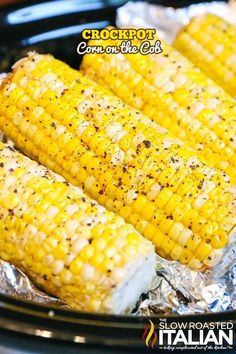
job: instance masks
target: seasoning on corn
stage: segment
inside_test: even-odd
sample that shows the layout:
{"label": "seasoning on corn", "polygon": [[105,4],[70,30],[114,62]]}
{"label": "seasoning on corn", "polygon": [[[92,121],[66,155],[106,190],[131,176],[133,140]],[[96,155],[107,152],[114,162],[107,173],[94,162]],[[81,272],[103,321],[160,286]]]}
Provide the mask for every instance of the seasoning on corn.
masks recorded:
{"label": "seasoning on corn", "polygon": [[108,211],[86,196],[79,188],[69,185],[64,179],[14,150],[11,146],[0,144],[0,226],[1,230],[0,243],[0,257],[4,260],[12,263],[30,275],[35,282],[51,293],[66,301],[72,308],[91,312],[122,313],[132,310],[142,292],[147,291],[155,274],[155,254],[153,245],[134,230],[133,226],[126,224],[122,218]]}
{"label": "seasoning on corn", "polygon": [[[187,59],[177,51],[162,41],[163,52],[157,55],[127,54],[88,54],[84,56],[81,70],[98,83],[108,87],[125,102],[147,115],[198,150],[211,166],[219,168],[228,174],[236,184],[236,102],[211,80],[207,77]],[[99,40],[101,41],[90,41],[89,44],[95,44],[106,47],[112,42]],[[113,41],[113,45],[120,45],[120,41]],[[135,45],[140,46],[140,42],[132,41]]]}
{"label": "seasoning on corn", "polygon": [[187,26],[180,31],[175,41],[174,46],[194,63],[198,67],[227,91],[231,95],[236,98],[236,28],[221,18],[212,14],[208,14],[200,16],[194,17]]}
{"label": "seasoning on corn", "polygon": [[[48,55],[31,54],[15,64],[13,72],[7,77],[0,89],[0,128],[4,130],[23,151],[63,176],[70,182],[80,186],[91,196],[101,204],[121,215],[141,233],[155,244],[157,252],[162,256],[182,262],[195,269],[204,269],[217,263],[223,254],[223,250],[236,224],[235,215],[235,197],[229,191],[231,187],[227,177],[204,163],[195,152],[147,117],[127,106],[118,98],[68,66]],[[132,256],[134,252],[132,247],[126,246],[125,251],[128,256]]]}

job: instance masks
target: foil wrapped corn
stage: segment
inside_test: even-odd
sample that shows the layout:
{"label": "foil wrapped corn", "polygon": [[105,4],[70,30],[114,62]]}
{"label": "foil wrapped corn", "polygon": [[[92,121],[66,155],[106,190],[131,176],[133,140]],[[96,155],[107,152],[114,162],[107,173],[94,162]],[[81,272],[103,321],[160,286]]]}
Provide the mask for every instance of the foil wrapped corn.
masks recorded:
{"label": "foil wrapped corn", "polygon": [[[127,103],[152,118],[159,124],[170,130],[174,135],[182,139],[197,150],[208,162],[211,166],[219,168],[229,175],[234,183],[236,182],[236,102],[221,88],[205,75],[180,53],[163,41],[161,41],[163,53],[150,55],[134,54],[88,54],[84,56],[81,69],[85,73],[95,81],[110,88],[113,92]],[[119,46],[122,41],[105,41],[100,40],[88,42],[92,45],[99,45],[105,47],[112,44]],[[135,40],[131,42],[138,47],[141,43]]]}
{"label": "foil wrapped corn", "polygon": [[[155,244],[157,252],[162,256],[179,261],[194,269],[205,269],[218,263],[236,224],[235,213],[235,197],[231,192],[231,184],[225,175],[205,164],[195,151],[184,144],[150,119],[126,105],[109,91],[97,85],[77,71],[50,56],[32,53],[15,64],[13,71],[4,81],[0,89],[0,127],[24,152],[63,176],[70,182],[81,187],[102,205],[122,216],[128,222],[134,225],[137,230]],[[126,247],[127,254],[133,255],[133,248]]]}
{"label": "foil wrapped corn", "polygon": [[182,29],[178,34],[175,41],[174,46],[187,57],[197,66],[226,90],[230,94],[234,97],[236,97],[236,27],[230,24],[218,16],[210,14],[206,14],[200,16],[194,17],[187,26]]}
{"label": "foil wrapped corn", "polygon": [[77,187],[69,185],[64,179],[17,152],[10,146],[0,143],[0,227],[1,231],[0,242],[0,258],[17,266],[27,274],[39,285],[52,294],[59,297],[75,309],[94,312],[117,313],[123,313],[131,311],[142,292],[148,291],[155,273],[155,254],[153,245],[139,234],[131,225],[126,224],[122,218],[108,211],[89,198]]}

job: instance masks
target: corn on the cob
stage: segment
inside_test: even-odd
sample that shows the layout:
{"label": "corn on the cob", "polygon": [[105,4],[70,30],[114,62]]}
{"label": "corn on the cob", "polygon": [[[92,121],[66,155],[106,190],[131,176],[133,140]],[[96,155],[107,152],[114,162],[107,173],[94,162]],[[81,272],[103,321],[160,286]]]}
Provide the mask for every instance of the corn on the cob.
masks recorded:
{"label": "corn on the cob", "polygon": [[15,65],[13,72],[4,82],[0,90],[0,128],[4,130],[22,150],[45,165],[64,176],[69,182],[81,186],[95,199],[101,204],[118,213],[155,244],[157,252],[165,257],[177,260],[194,268],[210,267],[217,263],[222,255],[223,249],[236,223],[235,216],[234,196],[229,192],[230,184],[225,176],[202,162],[195,152],[141,113],[130,108],[108,91],[90,81],[79,72],[70,68],[65,64],[48,55],[31,54]]}
{"label": "corn on the cob", "polygon": [[115,313],[121,313],[131,310],[141,293],[147,290],[155,273],[155,254],[153,245],[136,232],[132,225],[126,224],[122,218],[108,211],[89,198],[77,187],[71,186],[61,177],[19,153],[9,146],[0,143],[0,257],[5,260],[16,265],[28,274],[46,290],[66,301],[72,308],[87,311]]}
{"label": "corn on the cob", "polygon": [[[127,103],[144,113],[198,150],[212,166],[223,169],[236,183],[236,102],[219,87],[196,68],[180,53],[162,41],[163,53],[151,55],[133,54],[89,54],[85,55],[81,69],[90,77],[99,83],[107,86]],[[99,40],[89,43],[104,46],[115,44],[120,45],[121,41],[112,42]],[[132,44],[141,45],[136,40]]]}
{"label": "corn on the cob", "polygon": [[198,67],[227,91],[231,95],[236,98],[236,28],[219,17],[211,14],[207,14],[203,16],[198,16],[192,19],[189,24],[180,31],[175,41],[174,46],[194,63]]}

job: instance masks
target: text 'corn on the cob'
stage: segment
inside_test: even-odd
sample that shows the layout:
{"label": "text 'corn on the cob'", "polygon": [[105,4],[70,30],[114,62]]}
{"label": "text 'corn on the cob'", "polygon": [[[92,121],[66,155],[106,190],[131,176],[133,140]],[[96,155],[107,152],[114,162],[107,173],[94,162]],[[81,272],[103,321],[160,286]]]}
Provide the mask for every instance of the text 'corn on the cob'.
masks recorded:
{"label": "text 'corn on the cob'", "polygon": [[0,258],[14,264],[31,276],[33,280],[49,292],[64,300],[74,309],[96,312],[123,313],[132,309],[142,292],[147,291],[155,272],[155,254],[153,245],[136,232],[132,225],[126,224],[122,218],[108,211],[89,198],[77,187],[71,186],[61,177],[19,153],[9,146],[0,144]]}
{"label": "text 'corn on the cob'", "polygon": [[227,91],[231,95],[236,98],[236,27],[228,23],[220,17],[210,14],[194,17],[187,26],[182,29],[177,36],[175,41],[174,46],[194,63],[198,67]]}
{"label": "text 'corn on the cob'", "polygon": [[69,182],[81,186],[95,199],[101,204],[118,213],[135,226],[137,230],[154,243],[159,254],[186,264],[193,268],[199,269],[212,266],[218,262],[236,224],[235,215],[235,198],[230,192],[231,185],[225,176],[202,162],[195,152],[147,117],[127,106],[110,92],[95,84],[79,72],[70,68],[65,64],[48,55],[32,54],[15,64],[13,72],[7,77],[0,88],[0,127],[26,153],[65,177]]}
{"label": "text 'corn on the cob'", "polygon": [[[211,80],[206,77],[199,69],[194,67],[192,63],[177,51],[161,40],[163,52],[159,54],[142,55],[141,53],[133,54],[88,54],[84,56],[81,70],[98,83],[105,85],[110,88],[113,92],[127,103],[153,119],[199,151],[204,158],[213,166],[221,169],[229,175],[234,183],[236,182],[236,102]],[[119,46],[122,41],[106,41],[98,40],[89,42],[90,45],[99,45],[105,47],[112,44]],[[140,42],[134,40],[132,43],[139,46]]]}

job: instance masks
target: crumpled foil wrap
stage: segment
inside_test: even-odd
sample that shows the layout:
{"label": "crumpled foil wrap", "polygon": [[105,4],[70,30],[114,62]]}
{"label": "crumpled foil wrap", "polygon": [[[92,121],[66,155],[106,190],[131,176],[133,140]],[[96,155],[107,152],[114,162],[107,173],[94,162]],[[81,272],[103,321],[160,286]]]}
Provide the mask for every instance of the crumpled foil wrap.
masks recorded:
{"label": "crumpled foil wrap", "polygon": [[52,297],[44,292],[38,289],[24,273],[14,266],[7,262],[0,260],[0,293],[6,295],[10,295],[23,300],[31,301],[47,305],[59,306],[60,307],[67,308],[67,305],[59,299]]}
{"label": "crumpled foil wrap", "polygon": [[210,271],[206,272],[198,272],[190,270],[187,266],[183,265],[176,261],[167,261],[158,256],[157,267],[157,275],[154,281],[153,289],[141,299],[136,310],[135,314],[147,316],[157,314],[177,314],[181,315],[192,314],[196,314],[208,312],[219,312],[232,310],[236,309],[236,243],[234,240],[225,250],[224,257],[220,263]]}
{"label": "crumpled foil wrap", "polygon": [[181,28],[189,22],[192,17],[206,13],[212,13],[221,16],[231,23],[236,24],[236,0],[232,0],[227,3],[224,1],[202,2],[204,3],[195,4],[181,8],[175,8],[141,2],[129,2],[118,9],[116,22],[118,27],[128,27],[151,28],[156,28],[160,37],[171,43],[174,41],[176,35]]}
{"label": "crumpled foil wrap", "polygon": [[[146,316],[158,314],[164,315],[171,314],[197,314],[207,312],[218,312],[236,309],[236,237],[234,237],[230,245],[226,248],[224,256],[220,264],[216,266],[213,270],[204,273],[192,271],[186,266],[174,261],[169,261],[157,256],[157,274],[150,291],[141,297],[133,314]],[[231,22],[236,23],[236,1],[231,1],[229,5],[224,2],[216,2],[199,4],[180,9],[176,9],[139,2],[134,3],[130,2],[118,9],[117,16],[117,25],[121,27],[133,26],[138,27],[146,27],[157,28],[162,37],[171,42],[180,28],[189,21],[192,16],[209,11],[227,18]],[[38,303],[66,308],[68,308],[63,302],[49,295],[38,289],[24,273],[9,263],[0,260],[0,294],[10,295],[23,300],[29,300]],[[12,144],[6,136],[0,132],[0,141]],[[5,75],[3,73],[0,77],[0,83]]]}

